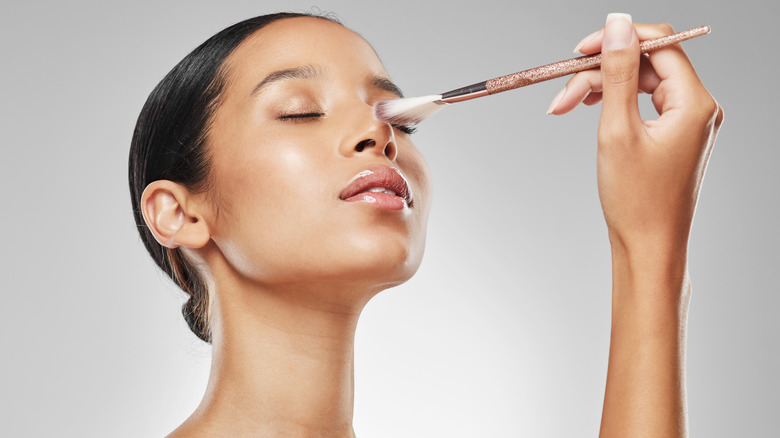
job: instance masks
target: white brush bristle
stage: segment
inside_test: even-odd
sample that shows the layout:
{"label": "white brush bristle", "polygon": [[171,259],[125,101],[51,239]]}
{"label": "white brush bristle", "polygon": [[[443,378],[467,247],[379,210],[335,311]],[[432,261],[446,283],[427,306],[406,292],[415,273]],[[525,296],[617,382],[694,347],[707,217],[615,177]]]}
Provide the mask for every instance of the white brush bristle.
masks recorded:
{"label": "white brush bristle", "polygon": [[448,104],[441,102],[442,95],[430,95],[427,96],[390,100],[377,103],[374,109],[374,114],[377,119],[393,124],[404,125],[415,125],[437,112]]}

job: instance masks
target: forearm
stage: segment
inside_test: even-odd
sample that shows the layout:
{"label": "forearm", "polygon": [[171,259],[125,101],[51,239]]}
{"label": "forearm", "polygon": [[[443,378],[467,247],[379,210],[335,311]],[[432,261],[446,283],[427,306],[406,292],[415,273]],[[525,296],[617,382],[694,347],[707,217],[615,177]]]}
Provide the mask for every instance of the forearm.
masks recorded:
{"label": "forearm", "polygon": [[[687,56],[678,44],[641,56],[639,41],[672,34],[674,30],[667,24],[632,24],[631,17],[624,14],[610,14],[604,28],[586,37],[577,47],[584,55],[602,53],[601,69],[577,73],[554,102],[552,112],[560,115],[582,103],[591,104],[603,101],[598,134],[597,172],[600,199],[612,246],[613,278],[612,326],[606,390],[600,437],[687,437],[685,390],[685,342],[690,286],[687,274],[687,245],[693,216],[704,173],[714,142],[723,120],[723,111],[701,82]],[[641,120],[637,97],[639,92],[652,94],[652,101],[660,117],[654,120]]]}
{"label": "forearm", "polygon": [[687,411],[685,397],[685,347],[688,304],[690,297],[690,284],[688,279],[685,244],[678,250],[656,247],[647,247],[629,252],[619,245],[613,245],[613,291],[611,336],[608,371],[600,437],[687,437]]}

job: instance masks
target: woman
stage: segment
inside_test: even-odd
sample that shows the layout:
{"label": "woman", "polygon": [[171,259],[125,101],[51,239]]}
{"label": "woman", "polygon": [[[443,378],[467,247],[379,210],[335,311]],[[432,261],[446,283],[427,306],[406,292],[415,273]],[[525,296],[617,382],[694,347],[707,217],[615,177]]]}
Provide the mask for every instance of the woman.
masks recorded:
{"label": "woman", "polygon": [[[245,436],[352,436],[354,331],[361,309],[375,293],[408,280],[420,264],[430,200],[430,178],[423,158],[410,141],[411,127],[390,125],[373,119],[372,104],[401,96],[370,45],[358,35],[328,19],[297,14],[276,14],[247,20],[218,33],[186,57],[152,92],[139,118],[130,155],[130,185],[136,221],[145,244],[157,263],[191,296],[182,311],[194,333],[213,345],[213,363],[207,391],[198,409],[170,437]],[[637,42],[672,32],[664,25],[632,25],[626,16],[612,16],[605,28],[580,43],[582,53],[604,52],[603,70],[576,74],[551,104],[549,112],[562,115],[581,103],[603,103],[599,134],[599,190],[613,250],[613,326],[602,436],[681,436],[686,432],[683,376],[685,320],[689,288],[686,271],[687,240],[701,179],[722,115],[679,47],[664,49],[640,60]],[[635,98],[638,90],[650,93],[662,117],[656,122],[641,122]]]}

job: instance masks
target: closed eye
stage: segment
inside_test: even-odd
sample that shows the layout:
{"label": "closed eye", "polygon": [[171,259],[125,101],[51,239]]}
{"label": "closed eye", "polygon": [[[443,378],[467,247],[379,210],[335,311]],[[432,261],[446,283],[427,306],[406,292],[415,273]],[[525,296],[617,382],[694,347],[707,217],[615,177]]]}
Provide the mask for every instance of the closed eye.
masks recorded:
{"label": "closed eye", "polygon": [[[320,118],[324,117],[324,113],[313,112],[309,113],[289,114],[282,115],[277,118],[280,120],[288,120],[292,121],[301,119],[314,118]],[[410,135],[416,132],[417,128],[413,126],[409,125],[392,124],[393,128],[397,129],[406,134]]]}
{"label": "closed eye", "polygon": [[311,112],[311,113],[288,114],[282,115],[277,118],[280,120],[291,120],[311,118],[320,118],[324,116],[324,113]]}
{"label": "closed eye", "polygon": [[416,132],[417,128],[413,126],[409,125],[406,125],[392,124],[393,128],[397,129],[406,134],[410,135]]}

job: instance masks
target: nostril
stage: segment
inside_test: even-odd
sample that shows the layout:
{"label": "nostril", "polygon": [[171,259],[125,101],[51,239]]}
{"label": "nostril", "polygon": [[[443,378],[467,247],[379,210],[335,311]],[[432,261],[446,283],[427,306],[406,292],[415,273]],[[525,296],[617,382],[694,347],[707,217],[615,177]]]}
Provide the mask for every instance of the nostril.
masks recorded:
{"label": "nostril", "polygon": [[366,147],[372,147],[376,145],[376,141],[372,139],[367,139],[360,142],[355,146],[355,150],[358,152],[362,152]]}
{"label": "nostril", "polygon": [[395,161],[395,160],[397,156],[397,149],[394,143],[388,143],[388,144],[384,151],[385,156],[387,156],[391,161]]}

